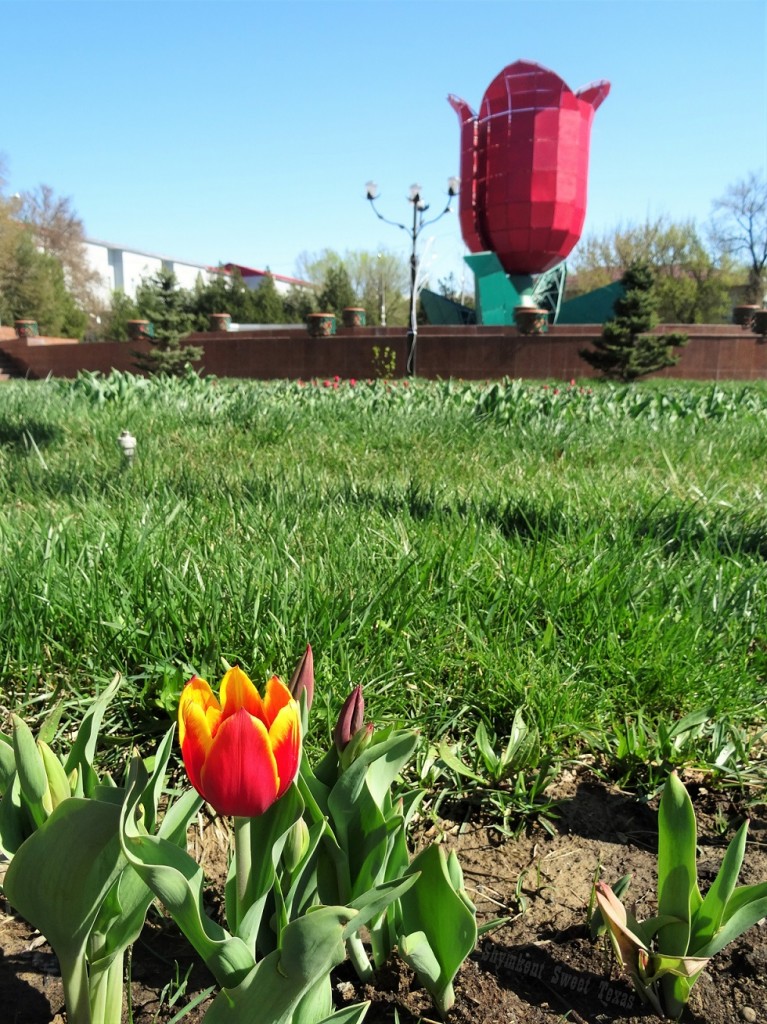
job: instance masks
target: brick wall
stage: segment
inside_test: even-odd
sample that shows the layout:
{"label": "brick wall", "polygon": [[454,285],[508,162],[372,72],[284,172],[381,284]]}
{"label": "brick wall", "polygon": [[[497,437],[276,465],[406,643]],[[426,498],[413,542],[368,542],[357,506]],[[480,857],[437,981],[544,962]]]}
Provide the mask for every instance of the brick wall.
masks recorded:
{"label": "brick wall", "polygon": [[[361,379],[375,375],[373,347],[396,353],[395,377],[401,375],[406,361],[406,335],[402,328],[368,328],[342,329],[332,338],[312,339],[302,327],[289,330],[242,333],[210,332],[191,335],[189,342],[204,347],[204,357],[198,366],[206,373],[222,377],[271,378],[355,377]],[[417,375],[432,378],[494,379],[505,376],[535,379],[569,379],[596,376],[578,354],[601,329],[592,325],[560,325],[541,336],[521,336],[514,327],[421,327],[418,334]],[[680,364],[660,375],[677,378],[749,380],[767,378],[767,345],[761,338],[734,325],[663,325],[658,331],[681,330],[690,336],[689,344],[680,351]],[[136,372],[132,357],[140,343],[91,343],[47,345],[16,340],[0,340],[0,346],[21,373],[38,380],[50,375],[73,378],[80,369],[108,372],[111,368]]]}

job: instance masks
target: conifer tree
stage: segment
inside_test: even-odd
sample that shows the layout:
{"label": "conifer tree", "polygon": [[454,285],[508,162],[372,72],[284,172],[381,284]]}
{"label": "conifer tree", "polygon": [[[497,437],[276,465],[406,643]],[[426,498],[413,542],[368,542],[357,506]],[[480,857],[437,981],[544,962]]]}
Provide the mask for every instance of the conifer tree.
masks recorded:
{"label": "conifer tree", "polygon": [[285,314],[283,301],[277,290],[273,277],[267,268],[266,273],[259,286],[251,294],[252,323],[275,324],[285,322]]}
{"label": "conifer tree", "polygon": [[193,326],[193,318],[188,308],[189,303],[185,292],[179,287],[174,273],[163,269],[137,287],[136,302],[141,315],[152,324],[153,336],[148,339],[152,347],[148,353],[136,353],[136,366],[152,374],[179,375],[183,373],[188,363],[199,361],[203,354],[203,349],[196,346],[181,346],[181,339],[189,334]]}
{"label": "conifer tree", "polygon": [[337,263],[329,268],[322,288],[318,296],[319,311],[335,313],[339,318],[344,308],[358,306],[358,300],[353,288],[349,274],[343,263]]}
{"label": "conifer tree", "polygon": [[129,321],[140,318],[140,313],[135,301],[121,289],[115,289],[111,295],[109,307],[101,313],[101,324],[99,336],[106,340],[124,342],[130,340]]}
{"label": "conifer tree", "polygon": [[615,317],[603,325],[602,337],[593,342],[595,350],[581,350],[579,354],[582,358],[606,377],[626,382],[676,364],[679,358],[672,353],[672,349],[687,344],[687,336],[680,333],[658,335],[650,333],[657,324],[657,299],[654,293],[654,277],[648,263],[639,261],[631,264],[621,279],[625,293],[614,303]]}
{"label": "conifer tree", "polygon": [[228,313],[234,323],[249,323],[256,322],[255,315],[254,292],[244,283],[239,270],[235,269],[230,273],[221,270],[210,280],[205,282],[199,276],[192,292],[190,310],[194,319],[194,325],[197,330],[209,330],[209,315],[219,313]]}
{"label": "conifer tree", "polygon": [[284,314],[286,323],[305,323],[308,315],[314,312],[318,312],[316,295],[312,290],[292,285],[283,300]]}

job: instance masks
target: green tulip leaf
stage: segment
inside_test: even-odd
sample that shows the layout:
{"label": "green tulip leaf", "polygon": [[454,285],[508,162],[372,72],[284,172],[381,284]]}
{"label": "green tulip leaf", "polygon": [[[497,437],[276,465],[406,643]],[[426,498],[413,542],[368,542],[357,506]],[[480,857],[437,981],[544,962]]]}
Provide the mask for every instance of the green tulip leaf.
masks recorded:
{"label": "green tulip leaf", "polygon": [[[145,785],[140,801],[145,813],[145,819],[144,824],[147,832],[152,833],[155,829],[159,804],[165,782],[167,766],[172,752],[175,729],[173,725],[166,733],[154,756],[151,772]],[[132,759],[133,764],[143,767],[143,761],[137,756]]]}
{"label": "green tulip leaf", "polygon": [[346,822],[354,812],[363,788],[367,788],[376,806],[382,808],[387,798],[390,798],[390,787],[412,754],[418,742],[418,735],[413,731],[397,730],[374,736],[371,744],[350,766],[341,776],[330,793],[328,803],[340,845],[346,849]]}
{"label": "green tulip leaf", "polygon": [[90,798],[96,800],[112,804],[119,807],[123,805],[126,794],[126,790],[115,786],[100,783],[92,788]]}
{"label": "green tulip leaf", "polygon": [[333,1007],[332,987],[329,973],[320,977],[314,985],[306,991],[293,1013],[292,1018],[294,1023],[305,1022],[311,1024],[332,1015]]}
{"label": "green tulip leaf", "polygon": [[[453,883],[451,872],[455,881],[463,882],[456,871],[457,861],[450,867],[442,846],[432,845],[417,855],[411,863],[409,873],[421,872],[417,882],[400,900],[402,936],[408,938],[419,959],[411,964],[422,982],[432,995],[440,1012],[445,1014],[452,1004],[453,997],[452,982],[460,966],[476,945],[477,937],[476,917],[467,898]],[[435,979],[426,950],[427,945],[439,966],[439,974]],[[424,975],[419,973],[419,964],[423,964]]]}
{"label": "green tulip leaf", "polygon": [[420,876],[419,871],[407,873],[406,876],[383,883],[358,897],[349,904],[350,908],[359,912],[345,932],[343,938],[347,938],[385,910],[391,903],[400,898],[413,888]]}
{"label": "green tulip leaf", "polygon": [[[148,909],[154,897],[153,892],[133,867],[126,865],[105,899],[93,928],[89,945],[89,963],[103,967],[110,963],[138,938],[142,930]],[[179,847],[185,844],[188,825],[201,806],[202,800],[194,790],[188,790],[166,811],[158,835]]]}
{"label": "green tulip leaf", "polygon": [[658,829],[658,916],[669,916],[677,919],[676,923],[665,925],[657,933],[658,948],[661,953],[681,956],[687,954],[691,930],[691,919],[698,911],[702,903],[697,881],[696,848],[697,839],[695,815],[688,793],[676,774],[672,771],[665,785],[659,808]]}
{"label": "green tulip leaf", "polygon": [[318,1023],[320,1024],[361,1024],[370,1006],[369,1001],[340,1009]]}
{"label": "green tulip leaf", "polygon": [[365,834],[361,838],[360,848],[353,850],[362,861],[353,873],[352,886],[352,897],[358,896],[384,881],[389,858],[389,853],[393,845],[393,840],[397,834],[405,828],[401,816],[396,815]]}
{"label": "green tulip leaf", "polygon": [[193,790],[189,789],[184,791],[180,797],[171,804],[164,814],[158,833],[160,837],[166,839],[180,847],[185,847],[187,830],[191,822],[202,806],[204,800]]}
{"label": "green tulip leaf", "polygon": [[294,1018],[294,1013],[304,998],[345,956],[343,940],[346,927],[357,915],[347,907],[322,907],[289,924],[282,933],[282,947],[261,960],[236,987],[226,988],[218,995],[206,1014],[205,1024],[239,1024],[246,1020],[267,1021],[271,1024],[316,1024],[308,1018]]}
{"label": "green tulip leaf", "polygon": [[451,851],[447,858],[447,864],[448,872],[454,891],[458,895],[473,918],[476,918],[476,908],[473,902],[469,898],[464,885],[463,873],[457,855],[455,851]]}
{"label": "green tulip leaf", "polygon": [[415,790],[403,796],[402,803],[401,813],[406,829],[410,824],[413,816],[419,808],[426,795],[425,790]]}
{"label": "green tulip leaf", "polygon": [[442,979],[442,970],[439,962],[429,943],[427,936],[422,930],[399,936],[399,952],[404,962],[413,969],[421,981],[432,993],[441,991],[444,986]]}
{"label": "green tulip leaf", "polygon": [[[138,874],[127,864],[104,899],[90,936],[88,947],[88,959],[94,971],[106,971],[117,958],[121,958],[126,948],[138,938],[154,894]],[[154,766],[150,775],[138,754],[131,757],[126,774],[126,783],[141,790],[137,803],[143,810],[145,828],[154,829],[159,800],[161,793],[175,729],[171,728],[163,739],[153,760]],[[201,799],[192,791],[187,791],[180,799],[170,806],[163,820],[160,835],[178,845],[185,843],[187,824],[202,803]],[[109,803],[121,805],[126,796],[126,789],[99,785],[94,788],[94,795],[103,794]]]}
{"label": "green tulip leaf", "polygon": [[119,810],[108,804],[72,797],[60,805],[46,822],[21,845],[10,864],[4,883],[5,895],[17,911],[44,934],[56,952],[83,948],[104,897],[124,866],[119,843]]}
{"label": "green tulip leaf", "polygon": [[[390,730],[375,735],[371,744],[339,778],[328,797],[328,806],[331,816],[330,824],[347,869],[342,872],[344,888],[348,880],[348,890],[338,893],[347,902],[353,894],[360,894],[393,872],[387,863],[390,850],[397,847],[390,834],[403,827],[401,815],[393,814],[390,790],[392,783],[410,757],[418,741],[415,732]],[[329,856],[334,856],[334,851],[328,850]]]}
{"label": "green tulip leaf", "polygon": [[313,769],[309,761],[305,746],[302,750],[302,756],[297,783],[314,821],[319,820],[328,816],[328,800],[329,792],[336,780],[338,771],[338,756],[334,743],[317,768]]}
{"label": "green tulip leaf", "polygon": [[532,761],[537,762],[539,750],[539,735],[537,727],[533,724],[529,725],[525,722],[521,708],[515,712],[507,745],[502,756],[501,761],[505,776],[513,770],[521,770]]}
{"label": "green tulip leaf", "polygon": [[487,770],[494,779],[500,775],[501,763],[501,759],[497,754],[489,738],[484,722],[480,721],[475,732],[475,743],[478,749]]}
{"label": "green tulip leaf", "polygon": [[[288,924],[282,932],[281,947],[268,955],[256,965],[237,987],[226,989],[220,993],[206,1014],[206,1024],[240,1024],[245,1020],[267,1021],[271,1024],[315,1024],[317,1018],[295,1014],[297,1009],[310,991],[314,989],[345,956],[344,942],[411,887],[417,879],[405,878],[378,887],[358,899],[352,907],[319,907],[311,909],[306,915]],[[304,1008],[317,1007],[311,997]],[[352,1021],[363,1018],[351,1016]]]}
{"label": "green tulip leaf", "polygon": [[19,778],[22,797],[31,814],[36,827],[43,824],[52,809],[49,805],[47,812],[44,806],[46,800],[50,805],[50,795],[42,755],[26,722],[17,715],[12,715],[13,729],[13,743],[17,773]]}
{"label": "green tulip leaf", "polygon": [[671,1019],[679,1020],[688,1002],[692,986],[697,978],[697,974],[690,978],[674,973],[667,973],[659,979],[656,985],[648,986],[647,991],[655,993],[659,988],[661,995],[661,1015]]}
{"label": "green tulip leaf", "polygon": [[669,956],[661,954],[652,954],[649,958],[648,965],[645,971],[645,981],[650,984],[668,974],[693,981],[709,962],[709,957],[692,957],[688,956],[682,957]]}
{"label": "green tulip leaf", "polygon": [[11,785],[16,771],[16,763],[12,740],[0,733],[0,800]]}
{"label": "green tulip leaf", "polygon": [[20,783],[18,775],[14,774],[9,787],[0,801],[0,852],[10,860],[27,837],[35,828],[30,814],[23,802]]}
{"label": "green tulip leaf", "polygon": [[728,903],[722,925],[718,931],[706,945],[696,951],[696,956],[711,957],[759,921],[767,916],[767,882],[736,888]]}
{"label": "green tulip leaf", "polygon": [[253,967],[254,960],[246,945],[239,938],[233,937],[203,912],[203,898],[205,881],[202,869],[186,852],[167,839],[142,833],[136,821],[136,810],[143,794],[137,785],[129,793],[122,810],[120,825],[120,839],[125,857],[158,899],[162,902],[222,987],[237,985]]}
{"label": "green tulip leaf", "polygon": [[119,843],[119,808],[98,801],[72,798],[61,803],[42,826],[21,845],[10,863],[4,884],[5,895],[16,910],[45,936],[59,959],[69,1019],[73,1021],[90,1020],[85,954],[88,938],[103,901],[125,864]]}
{"label": "green tulip leaf", "polygon": [[82,721],[75,740],[64,766],[68,777],[74,769],[78,769],[77,784],[78,790],[76,795],[90,797],[98,779],[92,766],[94,760],[99,731],[107,706],[119,688],[121,677],[118,672],[107,688],[91,704]]}
{"label": "green tulip leaf", "polygon": [[706,947],[719,930],[727,908],[728,903],[735,889],[744,856],[748,829],[748,823],[744,822],[730,843],[717,875],[697,912],[694,916],[688,950],[693,956],[701,948]]}

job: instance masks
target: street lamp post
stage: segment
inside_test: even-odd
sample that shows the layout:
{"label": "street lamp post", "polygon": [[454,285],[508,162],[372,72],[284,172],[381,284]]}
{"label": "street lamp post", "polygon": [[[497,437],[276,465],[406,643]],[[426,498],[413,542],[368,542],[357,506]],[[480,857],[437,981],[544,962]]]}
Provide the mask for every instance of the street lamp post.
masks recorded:
{"label": "street lamp post", "polygon": [[378,195],[378,188],[375,182],[369,181],[366,185],[366,196],[376,216],[383,221],[407,232],[411,240],[409,320],[407,342],[406,376],[414,376],[416,371],[417,319],[416,311],[417,303],[417,287],[418,265],[417,242],[419,235],[424,228],[435,223],[451,210],[452,202],[459,190],[460,180],[456,177],[450,177],[448,181],[448,201],[443,210],[435,217],[429,220],[424,220],[424,216],[429,207],[422,199],[420,184],[412,184],[409,190],[408,200],[413,206],[412,227],[389,219],[382,215],[375,205]]}
{"label": "street lamp post", "polygon": [[385,280],[383,266],[383,253],[378,253],[377,257],[379,270],[379,289],[380,311],[380,325],[386,327],[386,295]]}

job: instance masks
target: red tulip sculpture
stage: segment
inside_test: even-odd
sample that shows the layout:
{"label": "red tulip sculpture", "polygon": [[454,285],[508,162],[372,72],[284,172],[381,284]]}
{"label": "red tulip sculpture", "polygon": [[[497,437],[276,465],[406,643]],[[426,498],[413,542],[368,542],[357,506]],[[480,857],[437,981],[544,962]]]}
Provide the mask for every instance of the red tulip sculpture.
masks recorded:
{"label": "red tulip sculpture", "polygon": [[585,218],[590,137],[593,114],[609,93],[610,83],[601,80],[574,93],[557,74],[533,62],[519,61],[507,66],[489,85],[477,116],[465,101],[453,95],[448,97],[461,122],[461,166],[460,221],[464,240],[471,252],[494,251],[507,274],[540,274],[563,262],[579,239]]}

